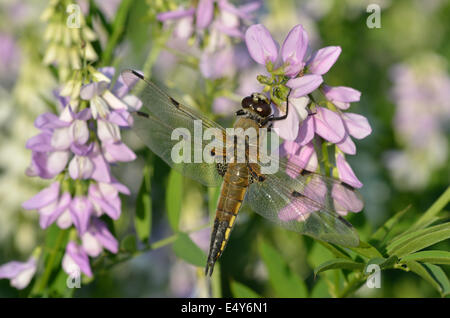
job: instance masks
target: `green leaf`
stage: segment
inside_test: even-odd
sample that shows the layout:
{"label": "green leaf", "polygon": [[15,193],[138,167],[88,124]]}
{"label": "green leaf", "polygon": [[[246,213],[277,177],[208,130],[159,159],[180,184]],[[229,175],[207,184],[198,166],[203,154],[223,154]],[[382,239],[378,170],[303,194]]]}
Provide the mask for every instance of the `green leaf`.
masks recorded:
{"label": "green leaf", "polygon": [[121,240],[120,247],[121,249],[129,253],[133,253],[137,251],[137,245],[136,236],[132,234],[130,234],[126,236]]}
{"label": "green leaf", "polygon": [[261,298],[261,296],[248,287],[238,282],[232,281],[230,287],[234,298]]}
{"label": "green leaf", "polygon": [[167,188],[166,193],[166,207],[168,215],[169,223],[172,229],[176,232],[179,230],[179,225],[180,213],[182,204],[183,188],[183,178],[181,174],[176,171],[177,170],[172,169],[169,175]]}
{"label": "green leaf", "polygon": [[152,205],[150,192],[151,190],[151,177],[153,173],[153,169],[150,165],[146,165],[143,172],[143,177],[136,201],[136,209],[134,221],[135,221],[135,227],[137,235],[142,242],[146,243],[150,240],[152,217]]}
{"label": "green leaf", "polygon": [[416,226],[421,224],[436,216],[440,211],[442,211],[445,206],[449,203],[450,199],[450,185],[446,190],[433,204],[417,221],[413,226]]}
{"label": "green leaf", "polygon": [[326,242],[318,240],[316,240],[316,242],[328,249],[335,257],[340,258],[344,258],[352,260],[351,259],[351,258],[346,252],[341,250],[340,247],[332,245],[331,243]]}
{"label": "green leaf", "polygon": [[450,289],[450,284],[448,279],[443,270],[439,266],[431,264],[426,263],[422,264],[415,261],[407,261],[406,263],[410,270],[420,276],[427,281],[437,289],[442,296],[446,296],[449,295]]}
{"label": "green leaf", "polygon": [[287,298],[302,297],[307,297],[307,289],[303,280],[295,273],[291,271],[288,265],[280,254],[272,247],[267,243],[261,241],[258,247],[261,256],[265,264],[269,274],[269,280],[271,285],[275,291],[277,297]]}
{"label": "green leaf", "polygon": [[350,247],[349,249],[365,257],[370,258],[381,258],[383,257],[381,253],[374,247],[368,243],[361,241],[358,247]]}
{"label": "green leaf", "polygon": [[[441,228],[439,225],[434,227],[440,227],[440,229],[418,236],[406,241],[399,245],[397,245],[393,248],[390,248],[389,255],[396,255],[400,257],[420,250],[444,240],[450,238],[450,223],[446,223]],[[431,227],[427,230],[432,229]]]}
{"label": "green leaf", "polygon": [[387,252],[391,254],[393,250],[399,248],[403,246],[412,240],[418,238],[422,237],[424,235],[434,232],[439,231],[448,227],[449,223],[442,223],[444,224],[439,224],[431,227],[418,230],[417,230],[413,232],[406,232],[399,235],[393,238],[389,243],[386,248]]}
{"label": "green leaf", "polygon": [[435,264],[441,264],[450,265],[450,252],[446,251],[434,250],[430,250],[432,251],[424,251],[418,252],[404,256],[401,260],[404,261],[417,261]]}
{"label": "green leaf", "polygon": [[207,257],[205,253],[191,240],[187,234],[183,233],[179,233],[178,237],[174,243],[172,247],[175,254],[180,258],[186,261],[191,264],[201,267],[205,266]]}
{"label": "green leaf", "polygon": [[351,260],[338,258],[337,259],[333,259],[324,263],[320,265],[314,269],[314,275],[316,275],[320,273],[321,272],[327,271],[333,269],[340,269],[359,270],[363,270],[365,266],[363,263],[359,263]]}
{"label": "green leaf", "polygon": [[370,239],[370,243],[378,246],[379,247],[383,246],[386,239],[386,238],[389,234],[393,228],[400,220],[403,216],[411,207],[411,205],[409,205],[409,206],[402,210],[398,212],[381,226],[371,237]]}

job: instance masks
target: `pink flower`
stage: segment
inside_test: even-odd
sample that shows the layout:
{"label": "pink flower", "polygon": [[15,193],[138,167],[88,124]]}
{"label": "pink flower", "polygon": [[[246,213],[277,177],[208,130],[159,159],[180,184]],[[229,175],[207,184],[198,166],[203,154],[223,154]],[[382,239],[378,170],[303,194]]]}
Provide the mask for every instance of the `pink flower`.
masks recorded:
{"label": "pink flower", "polygon": [[83,196],[76,196],[72,201],[69,207],[72,220],[79,234],[82,235],[85,233],[89,226],[91,216],[93,212],[93,207],[90,201],[87,197]]}
{"label": "pink flower", "polygon": [[98,219],[94,218],[91,223],[89,229],[85,232],[81,238],[83,248],[89,256],[93,257],[97,257],[102,251],[104,247],[112,253],[118,253],[118,242],[115,238],[109,231],[107,227],[103,222]]}
{"label": "pink flower", "polygon": [[0,267],[0,279],[10,279],[10,285],[18,289],[23,289],[27,287],[35,274],[37,267],[36,259],[31,256],[27,262],[19,262],[15,261],[9,262],[1,266]]}
{"label": "pink flower", "polygon": [[68,207],[71,201],[71,197],[69,193],[65,192],[61,195],[59,195],[60,190],[60,186],[59,182],[53,182],[49,187],[44,189],[37,194],[32,198],[22,204],[23,208],[28,210],[37,209],[40,216],[40,226],[44,229],[54,223]]}
{"label": "pink flower", "polygon": [[322,90],[326,98],[339,108],[344,110],[349,108],[351,102],[357,102],[360,100],[361,92],[349,87],[342,86],[336,87],[331,87],[324,84]]}
{"label": "pink flower", "polygon": [[86,252],[83,248],[71,240],[67,245],[65,254],[62,261],[62,266],[65,272],[71,277],[80,277],[81,273],[83,273],[91,278],[93,275],[89,262],[89,258]]}
{"label": "pink flower", "polygon": [[336,159],[336,165],[338,170],[339,176],[340,179],[351,186],[357,188],[361,188],[363,185],[358,179],[349,165],[342,154],[337,154]]}

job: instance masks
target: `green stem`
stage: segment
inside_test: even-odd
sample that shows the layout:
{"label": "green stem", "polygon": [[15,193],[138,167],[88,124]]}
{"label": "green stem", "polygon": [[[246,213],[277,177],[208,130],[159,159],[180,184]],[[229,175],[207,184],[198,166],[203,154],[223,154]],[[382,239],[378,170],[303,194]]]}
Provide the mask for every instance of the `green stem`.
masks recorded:
{"label": "green stem", "polygon": [[367,278],[366,276],[359,273],[351,280],[348,283],[344,288],[338,295],[338,298],[342,298],[347,297],[352,293],[358,289],[364,282]]}
{"label": "green stem", "polygon": [[[54,264],[57,256],[57,254],[61,247],[63,242],[64,242],[68,231],[64,230],[60,230],[53,250],[50,252],[48,261],[45,265],[45,270],[43,274],[35,285],[31,294],[34,295],[38,294],[42,294],[46,288],[48,284],[49,279],[54,268]],[[43,256],[45,258],[45,252]]]}
{"label": "green stem", "polygon": [[133,1],[131,0],[125,0],[121,2],[119,9],[118,7],[116,18],[115,18],[111,35],[104,51],[102,55],[102,65],[110,65],[113,56],[113,52],[123,33],[124,32],[126,19],[130,8]]}

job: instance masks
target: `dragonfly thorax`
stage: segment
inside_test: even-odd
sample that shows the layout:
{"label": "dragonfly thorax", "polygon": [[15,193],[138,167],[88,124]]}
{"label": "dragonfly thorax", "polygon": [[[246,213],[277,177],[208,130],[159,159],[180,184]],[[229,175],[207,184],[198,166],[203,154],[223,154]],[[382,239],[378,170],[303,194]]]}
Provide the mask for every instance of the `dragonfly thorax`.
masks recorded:
{"label": "dragonfly thorax", "polygon": [[242,100],[241,105],[243,109],[246,113],[255,114],[263,119],[267,117],[271,114],[271,110],[270,103],[267,97],[264,95],[260,93],[254,93],[246,97]]}

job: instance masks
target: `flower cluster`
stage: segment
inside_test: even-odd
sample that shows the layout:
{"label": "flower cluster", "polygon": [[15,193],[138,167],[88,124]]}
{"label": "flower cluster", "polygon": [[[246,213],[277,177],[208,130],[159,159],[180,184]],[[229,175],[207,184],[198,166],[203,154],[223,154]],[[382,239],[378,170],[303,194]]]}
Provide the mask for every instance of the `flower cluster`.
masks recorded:
{"label": "flower cluster", "polygon": [[[244,34],[242,30],[242,21],[250,20],[252,18],[251,13],[260,8],[260,2],[256,1],[237,7],[228,2],[228,0],[200,0],[195,7],[185,8],[180,8],[176,10],[164,12],[157,15],[157,19],[162,22],[168,22],[170,21],[175,23],[174,32],[175,37],[187,39],[195,32],[199,33],[204,32],[208,27],[208,31],[212,33],[218,31],[231,37],[242,38]],[[218,11],[214,10],[215,2],[217,5]]]}
{"label": "flower cluster", "polygon": [[[278,44],[274,41],[269,31],[261,24],[249,26],[245,35],[245,39],[249,53],[254,61],[265,66],[269,76],[258,75],[259,82],[265,85],[264,91],[269,92],[272,103],[276,106],[275,111],[279,114],[284,113],[283,109],[288,101],[289,112],[286,120],[274,122],[274,131],[285,140],[281,146],[281,154],[287,156],[290,161],[301,167],[313,171],[318,169],[318,161],[316,152],[318,139],[314,136],[321,137],[326,147],[335,144],[335,159],[337,174],[342,181],[355,188],[360,188],[362,185],[345,159],[345,154],[356,155],[356,147],[351,138],[363,139],[371,133],[371,128],[366,118],[360,114],[342,112],[350,107],[350,103],[359,101],[361,93],[353,88],[343,86],[333,87],[324,84],[323,75],[327,73],[337,60],[341,52],[341,48],[337,46],[330,46],[322,48],[308,56],[308,35],[301,25],[294,26],[284,41],[280,49]],[[339,202],[341,207],[346,206],[338,211],[344,214],[348,211],[357,212],[362,209],[362,203],[358,201],[352,204],[348,202]],[[324,102],[316,102],[320,97]]]}
{"label": "flower cluster", "polygon": [[52,113],[44,113],[35,119],[35,126],[42,131],[28,140],[26,147],[32,151],[32,161],[26,172],[28,176],[37,176],[44,179],[57,179],[22,205],[25,210],[38,210],[41,229],[45,229],[54,223],[63,230],[74,226],[82,245],[77,244],[73,235],[67,246],[62,265],[64,270],[70,275],[80,275],[81,272],[88,276],[93,276],[89,263],[89,257],[96,257],[105,249],[113,253],[118,252],[118,242],[110,232],[101,217],[105,215],[116,221],[121,215],[121,201],[118,193],[130,195],[128,188],[117,181],[111,173],[110,164],[135,160],[136,156],[121,140],[121,129],[131,127],[133,123],[130,111],[135,111],[141,107],[141,102],[137,97],[128,94],[129,89],[120,75],[115,83],[111,85],[115,70],[111,67],[104,67],[91,76],[101,81],[93,81],[81,87],[79,94],[82,101],[78,112],[73,111],[68,99],[60,98],[63,110],[59,116]]}
{"label": "flower cluster", "polygon": [[[432,173],[448,162],[448,143],[445,130],[450,120],[450,75],[444,71],[445,60],[440,56],[433,54],[423,54],[411,61],[396,65],[390,70],[393,83],[392,96],[396,105],[396,111],[393,125],[397,139],[403,150],[391,150],[386,153],[385,161],[397,186],[402,189],[417,190],[427,185]],[[428,74],[424,78],[423,74]]]}
{"label": "flower cluster", "polygon": [[157,15],[157,19],[167,25],[173,25],[173,40],[179,40],[183,41],[195,35],[191,43],[200,48],[200,53],[194,51],[194,55],[199,54],[199,65],[201,73],[206,79],[215,79],[227,76],[232,76],[235,72],[235,63],[240,59],[239,54],[234,45],[240,42],[244,37],[244,31],[248,23],[252,18],[252,13],[260,7],[261,3],[258,1],[251,2],[237,7],[225,0],[202,0],[194,7],[187,8],[182,8],[172,11],[163,12]]}
{"label": "flower cluster", "polygon": [[67,26],[69,22],[66,13],[66,8],[72,2],[61,0],[53,0],[43,13],[41,19],[48,22],[46,30],[44,34],[44,38],[49,44],[43,58],[44,64],[48,65],[56,63],[59,67],[59,75],[61,79],[66,79],[69,74],[71,69],[81,69],[82,65],[82,60],[91,61],[96,61],[98,56],[90,42],[96,40],[97,36],[86,24],[82,15],[78,13],[75,18],[79,25],[72,27]]}

